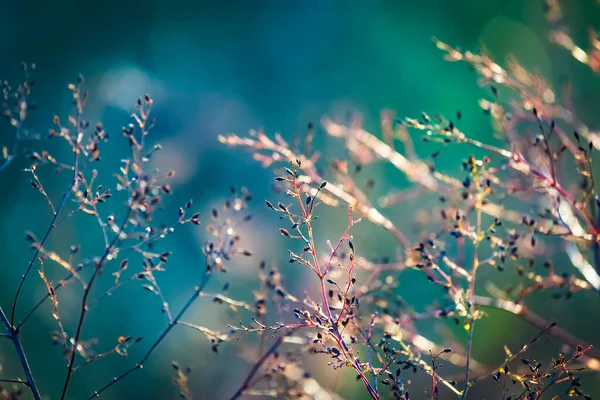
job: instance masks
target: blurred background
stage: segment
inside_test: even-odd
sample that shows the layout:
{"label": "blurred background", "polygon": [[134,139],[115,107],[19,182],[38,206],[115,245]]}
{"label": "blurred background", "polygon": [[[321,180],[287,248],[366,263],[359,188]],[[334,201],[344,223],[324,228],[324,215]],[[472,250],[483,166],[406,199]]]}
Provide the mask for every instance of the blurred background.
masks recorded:
{"label": "blurred background", "polygon": [[[36,62],[33,97],[39,108],[29,116],[27,128],[45,137],[55,114],[65,118],[72,109],[68,85],[82,72],[91,98],[84,115],[94,123],[101,120],[113,139],[102,152],[101,181],[108,189],[117,183],[111,176],[128,150],[119,128],[129,123],[136,99],[147,92],[154,98],[157,123],[149,141],[163,145],[154,162],[161,170],[177,170],[165,219],[174,218],[178,207],[192,197],[195,208],[207,215],[228,196],[230,187],[247,186],[257,199],[248,206],[256,218],[242,229],[242,244],[256,256],[232,264],[227,275],[216,277],[209,288],[215,292],[230,281],[230,296],[252,302],[259,260],[287,268],[287,245],[278,232],[278,219],[266,211],[262,199],[277,197],[271,193],[272,174],[238,149],[227,149],[217,142],[218,133],[246,134],[249,128],[281,133],[287,139],[324,115],[339,117],[355,111],[363,115],[366,129],[378,134],[380,110],[393,109],[400,116],[418,117],[422,111],[450,116],[460,109],[463,115],[462,130],[481,140],[493,140],[489,119],[481,113],[476,101],[489,92],[477,86],[477,77],[467,66],[446,63],[431,41],[432,36],[464,49],[476,50],[482,45],[500,62],[511,52],[528,68],[540,70],[556,86],[568,76],[574,77],[575,105],[587,123],[595,123],[600,80],[563,50],[548,45],[542,0],[318,1],[147,1],[55,2],[23,0],[3,3],[0,14],[0,77],[16,85],[22,78],[19,61]],[[171,360],[192,368],[189,387],[203,400],[229,397],[248,372],[249,365],[238,353],[241,344],[224,345],[217,356],[203,337],[192,330],[176,329],[141,370],[107,392],[106,398],[178,399]],[[23,236],[26,230],[42,236],[52,216],[44,199],[31,187],[26,148],[47,149],[67,160],[70,151],[62,143],[27,141],[19,156],[0,176],[0,305],[9,306],[21,276],[32,254]],[[98,349],[109,349],[118,335],[143,336],[145,340],[125,358],[114,355],[79,370],[74,377],[69,398],[80,399],[135,363],[167,323],[155,296],[137,285],[108,298],[92,311],[84,332],[85,338],[98,337]],[[205,234],[202,226],[179,229],[162,247],[173,251],[167,272],[158,276],[169,303],[177,310],[191,292],[204,267],[200,247]],[[59,397],[66,366],[59,347],[52,347],[50,333],[56,328],[47,305],[23,329],[24,344],[40,387],[51,399]],[[597,293],[578,293],[571,300],[548,303],[547,296],[532,297],[530,307],[545,318],[552,318],[583,339],[599,346],[600,308]],[[503,343],[516,348],[537,334],[536,329],[503,313],[492,313],[476,327],[474,357],[493,366],[503,359]],[[82,258],[102,253],[94,218],[80,215],[63,222],[50,238],[47,247],[65,255],[71,243],[81,245]],[[587,27],[598,23],[600,14],[593,1],[564,1],[565,21],[573,37],[586,43]],[[355,231],[357,251],[366,258],[397,255],[394,242],[382,231],[364,222]],[[205,299],[196,304],[187,320],[221,330],[239,319],[249,321],[252,315],[238,315]],[[418,273],[402,274],[401,296],[419,312],[440,293]],[[391,168],[377,162],[360,173],[359,182],[375,179],[373,198],[408,185],[406,179]],[[418,211],[428,213],[437,201],[435,196],[385,210],[386,214],[416,240],[418,232],[410,230]],[[363,388],[323,367],[312,371],[319,381],[349,399],[364,398]],[[347,211],[321,209],[320,244],[340,236],[347,222]],[[10,343],[0,342],[0,377],[20,376],[21,370]],[[37,274],[32,274],[23,294],[19,312],[22,316],[46,291]],[[51,170],[39,172],[50,197],[58,201],[68,182],[67,174],[54,175]],[[441,328],[428,324],[419,327],[423,335],[439,341],[452,329],[463,344],[467,334],[450,323]],[[340,154],[341,143],[317,130],[316,144],[327,160]],[[450,173],[459,173],[461,149],[440,154],[437,166]],[[15,132],[8,123],[0,124],[0,145],[11,147]],[[304,272],[286,270],[291,287],[302,294]],[[546,338],[540,349],[545,362],[560,349],[557,342]],[[412,398],[422,398],[422,388],[429,387],[431,378],[417,375]],[[63,316],[75,315],[78,303],[64,296],[61,305]],[[600,396],[599,383],[591,374],[585,375],[587,392]],[[123,213],[123,206],[116,201],[106,205],[106,213]],[[436,148],[417,141],[417,150],[426,156]],[[486,388],[471,392],[472,398],[501,398],[486,395]],[[67,318],[69,330],[75,322]]]}

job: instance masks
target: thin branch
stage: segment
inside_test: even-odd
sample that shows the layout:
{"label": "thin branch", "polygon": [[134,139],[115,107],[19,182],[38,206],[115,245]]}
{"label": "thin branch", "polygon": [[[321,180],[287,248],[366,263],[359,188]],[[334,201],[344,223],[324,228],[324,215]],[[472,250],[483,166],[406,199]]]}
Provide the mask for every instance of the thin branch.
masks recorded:
{"label": "thin branch", "polygon": [[256,374],[260,368],[266,361],[277,349],[283,342],[284,338],[288,336],[296,330],[292,329],[284,334],[280,335],[270,348],[259,358],[253,366],[249,373],[239,388],[235,393],[229,400],[235,400],[242,396],[246,390],[250,387],[250,383],[252,379]]}
{"label": "thin branch", "polygon": [[[525,306],[506,300],[497,299],[480,296],[475,296],[475,302],[477,305],[499,309],[516,315],[540,329],[547,329],[547,332],[562,342],[574,348],[586,342],[568,332],[557,326],[552,326],[548,329],[549,322],[530,311]],[[600,371],[600,350],[593,348],[589,351],[594,355],[581,355],[580,360],[589,370]]]}
{"label": "thin branch", "polygon": [[556,325],[555,323],[551,323],[536,336],[526,344],[522,346],[518,351],[511,355],[506,357],[505,361],[503,362],[501,366],[473,379],[471,383],[473,384],[477,382],[485,379],[491,376],[497,372],[501,369],[507,366],[510,362],[514,360],[522,354],[529,350],[532,345],[538,340],[550,329]]}
{"label": "thin branch", "polygon": [[[45,301],[51,297],[50,293],[46,293],[43,298],[36,303],[36,304],[16,326],[16,330],[20,331],[22,327],[26,322],[35,312],[39,307],[45,303]],[[65,281],[66,282],[75,276],[74,272],[78,273],[84,268],[85,264],[80,264],[71,272],[63,279],[58,282],[53,288],[55,292],[66,285]]]}
{"label": "thin branch", "polygon": [[75,336],[73,339],[73,345],[70,353],[67,374],[61,396],[61,400],[65,398],[74,368],[75,357],[77,353],[78,344],[81,334],[86,313],[89,309],[87,301],[93,285],[96,279],[99,275],[103,265],[115,245],[118,241],[131,215],[133,204],[130,203],[125,217],[113,240],[107,248],[102,256],[96,264],[96,268],[86,287],[82,300],[80,314]]}
{"label": "thin branch", "polygon": [[117,377],[115,377],[108,383],[88,397],[88,400],[98,397],[106,390],[116,383],[120,381],[130,374],[139,369],[143,368],[144,364],[158,346],[164,339],[174,326],[176,326],[187,311],[200,296],[201,293],[209,282],[212,271],[212,267],[207,267],[206,271],[200,283],[196,288],[194,292],[180,311],[170,323],[146,353],[135,366],[132,367]]}
{"label": "thin branch", "polygon": [[4,378],[0,378],[0,382],[15,383],[23,384],[24,385],[29,386],[28,382],[20,379],[14,379]]}
{"label": "thin branch", "polygon": [[23,347],[18,333],[10,323],[3,309],[0,306],[0,317],[8,333],[9,338],[10,338],[14,345],[25,375],[26,377],[26,384],[30,389],[33,396],[35,400],[41,400],[41,396],[34,379]]}
{"label": "thin branch", "polygon": [[474,182],[477,188],[476,237],[474,241],[475,250],[474,248],[473,264],[471,273],[469,276],[469,285],[468,294],[469,307],[467,319],[468,317],[470,319],[467,346],[465,376],[465,386],[460,399],[465,400],[469,387],[470,362],[472,353],[472,347],[475,319],[474,315],[475,311],[475,290],[476,274],[480,264],[479,255],[479,250],[482,232],[481,226],[482,222],[482,216],[481,205],[485,196],[485,193],[480,186],[479,178],[478,174],[474,176]]}
{"label": "thin branch", "polygon": [[[80,122],[82,111],[82,106],[80,102],[78,102],[77,107],[76,127],[75,128],[76,132],[75,143],[73,144],[74,160],[72,179],[67,189],[64,193],[60,203],[43,237],[35,251],[22,277],[13,302],[10,321],[11,326],[14,325],[15,315],[19,297],[26,279],[42,248],[49,237],[57,222],[60,214],[66,205],[70,197],[73,190],[77,184],[79,172],[79,162],[81,152],[79,146],[83,136],[79,130]],[[79,91],[79,86],[76,90]]]}
{"label": "thin branch", "polygon": [[[85,268],[94,263],[90,262],[85,262],[80,264],[75,267],[71,267],[70,272],[66,277],[62,279],[53,287],[54,291],[58,291],[62,287],[66,286],[66,282],[72,279],[75,275],[75,273],[79,273]],[[50,298],[50,294],[46,293],[26,315],[17,325],[16,329],[20,330],[21,328],[26,322],[37,310],[41,306]],[[161,235],[164,235],[164,231],[157,234],[145,239],[139,243],[135,245],[127,247],[121,248],[119,252],[121,254],[127,251],[136,250],[141,246],[161,237]]]}

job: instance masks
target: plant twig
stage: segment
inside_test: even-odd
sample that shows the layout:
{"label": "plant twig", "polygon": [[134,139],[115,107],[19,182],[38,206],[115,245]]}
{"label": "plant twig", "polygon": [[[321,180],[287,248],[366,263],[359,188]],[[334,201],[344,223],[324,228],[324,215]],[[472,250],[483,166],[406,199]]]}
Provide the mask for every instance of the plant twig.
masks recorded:
{"label": "plant twig", "polygon": [[[82,111],[82,103],[77,96],[76,128],[75,143],[72,143],[74,156],[73,175],[68,187],[63,195],[59,205],[53,215],[53,217],[43,237],[36,249],[22,277],[13,302],[10,321],[11,326],[14,325],[15,315],[19,297],[24,285],[25,281],[33,266],[41,250],[57,223],[59,216],[66,205],[76,185],[79,178],[79,165],[81,150],[79,147],[83,136],[80,130],[80,123]],[[79,93],[79,84],[75,92]]]}
{"label": "plant twig", "polygon": [[296,328],[292,328],[284,334],[279,335],[275,342],[273,344],[256,362],[253,366],[249,373],[239,388],[235,393],[229,400],[235,400],[242,396],[245,390],[249,388],[249,384],[252,379],[256,374],[260,368],[265,362],[277,349],[283,342],[284,338],[288,336],[294,332]]}
{"label": "plant twig", "polygon": [[96,279],[99,275],[103,265],[115,245],[118,241],[131,215],[133,204],[129,205],[125,218],[112,241],[96,264],[95,268],[96,268],[85,289],[81,304],[80,314],[75,336],[73,339],[73,343],[69,358],[67,375],[66,377],[61,396],[61,400],[65,398],[74,368],[75,358],[79,341],[83,326],[84,319],[86,314],[89,309],[87,300],[92,287]]}
{"label": "plant twig", "polygon": [[116,383],[120,381],[130,374],[139,369],[143,368],[144,364],[158,346],[172,329],[176,326],[187,311],[200,296],[200,294],[204,289],[210,280],[213,268],[208,266],[203,276],[201,281],[193,293],[179,312],[173,319],[154,343],[137,364],[132,367],[120,375],[114,378],[108,383],[88,397],[88,400],[98,397],[106,390]]}
{"label": "plant twig", "polygon": [[20,379],[14,379],[4,378],[0,378],[0,382],[15,383],[23,384],[24,385],[29,386],[28,382],[24,381]]}
{"label": "plant twig", "polygon": [[[542,330],[547,330],[547,332],[562,342],[574,348],[586,342],[564,330],[558,326],[554,325],[548,328],[549,322],[530,311],[525,306],[506,300],[490,298],[483,296],[475,296],[475,302],[477,305],[494,308],[508,312],[518,316]],[[594,355],[587,356],[587,354],[580,357],[581,362],[588,368],[595,371],[600,371],[600,351],[594,347],[590,352]]]}
{"label": "plant twig", "polygon": [[[26,382],[19,381],[19,383],[25,383],[29,388],[35,400],[41,400],[41,396],[36,384],[23,347],[17,330],[11,325],[3,309],[0,306],[0,317],[8,333],[8,336],[13,343],[22,366],[26,378]],[[12,380],[3,380],[7,382]]]}

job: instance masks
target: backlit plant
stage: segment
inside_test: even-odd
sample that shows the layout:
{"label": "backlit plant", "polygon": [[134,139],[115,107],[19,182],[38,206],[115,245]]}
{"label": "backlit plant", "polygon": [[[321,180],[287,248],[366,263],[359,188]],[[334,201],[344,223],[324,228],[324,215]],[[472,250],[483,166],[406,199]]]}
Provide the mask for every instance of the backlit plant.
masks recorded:
{"label": "backlit plant", "polygon": [[[288,250],[275,248],[256,262],[256,286],[251,299],[229,295],[229,283],[213,294],[205,290],[214,273],[226,273],[234,256],[251,256],[240,244],[239,226],[252,220],[248,212],[249,191],[234,189],[222,208],[212,210],[206,229],[211,238],[202,248],[204,259],[195,284],[182,308],[172,309],[159,283],[172,253],[160,243],[182,225],[199,225],[202,215],[194,213],[192,200],[170,213],[163,199],[172,192],[169,180],[175,173],[152,169],[152,155],[162,148],[146,144],[155,123],[151,115],[153,101],[147,94],[137,101],[131,123],[121,129],[131,151],[118,168],[114,188],[99,186],[97,164],[110,136],[102,124],[94,125],[83,117],[87,98],[81,76],[70,86],[75,111],[65,119],[56,116],[48,139],[65,141],[73,157],[65,162],[46,151],[30,152],[31,187],[46,199],[51,215],[47,230],[40,235],[26,233],[33,251],[11,304],[0,307],[5,339],[12,343],[23,370],[23,378],[1,377],[0,398],[18,398],[30,392],[36,400],[49,391],[68,399],[70,383],[85,365],[113,356],[127,356],[133,346],[146,346],[141,357],[103,386],[90,389],[89,397],[110,396],[108,389],[142,367],[175,326],[191,328],[207,339],[215,357],[223,357],[221,345],[241,349],[236,355],[251,365],[246,375],[222,398],[263,397],[333,399],[338,394],[314,365],[319,364],[355,378],[362,397],[376,399],[443,398],[474,399],[481,383],[497,390],[488,397],[508,400],[577,397],[589,398],[580,376],[600,373],[600,352],[553,321],[544,319],[528,308],[534,292],[563,302],[583,291],[600,292],[600,197],[595,183],[596,153],[600,146],[595,130],[581,122],[566,93],[558,93],[540,74],[530,72],[511,56],[502,67],[485,52],[464,51],[434,39],[447,61],[467,63],[478,75],[480,84],[490,90],[478,105],[490,119],[493,135],[482,141],[462,129],[462,111],[446,117],[427,113],[412,118],[396,118],[389,112],[381,113],[382,138],[365,130],[359,115],[345,121],[324,117],[319,127],[309,123],[306,132],[293,142],[255,130],[247,136],[225,135],[218,138],[224,145],[246,149],[258,163],[275,170],[274,196],[263,204],[280,221],[279,232],[289,244]],[[94,306],[115,291],[137,284],[155,295],[164,317],[162,334],[151,339],[117,333],[111,346],[101,348],[85,327]],[[30,319],[43,305],[50,305],[56,328],[49,338],[66,357],[65,378],[57,388],[39,388],[20,335]],[[490,310],[501,310],[532,325],[539,332],[516,349],[497,341],[486,341],[486,347],[504,349],[504,358],[494,365],[475,359],[472,347],[480,325]],[[31,106],[32,66],[24,65],[26,81],[15,89],[4,83],[4,114],[15,130],[15,146],[4,149],[3,172],[21,152],[19,144],[32,138],[36,145],[45,140],[30,133],[26,125]],[[103,240],[100,250],[81,248],[75,243],[67,249],[48,249],[47,240],[59,223],[83,214],[95,219]],[[600,71],[600,44],[592,29],[588,52],[579,47],[562,26],[559,2],[547,0],[547,19],[557,27],[548,37],[595,73]],[[405,175],[412,187],[374,200],[369,192],[375,181],[360,185],[355,176],[377,160],[389,164]],[[189,309],[202,296],[234,311],[240,320],[215,330],[185,319]],[[419,270],[440,295],[420,310],[403,300],[401,283],[407,270]],[[370,257],[353,238],[358,224],[372,224],[395,241],[394,257]],[[429,195],[438,202],[416,221],[388,218],[385,210]],[[48,195],[37,171],[53,167],[59,175],[70,174],[69,185],[57,202]],[[332,241],[320,241],[317,232],[332,220],[329,207],[347,209],[347,226]],[[47,292],[31,310],[24,310],[19,303],[23,288],[33,280],[35,270]],[[344,157],[330,161],[315,148],[315,136],[323,133],[344,144]],[[196,373],[174,361],[173,383],[184,399],[194,398],[190,385]],[[460,146],[473,154],[455,162],[456,175],[435,166],[439,156]],[[562,344],[539,361],[530,355],[533,346],[550,336]],[[78,287],[76,315],[62,313],[64,287]],[[421,329],[425,325],[446,327],[443,341],[429,339]],[[418,156],[413,141],[417,137],[437,148],[432,154]],[[570,264],[556,267],[550,259],[562,250]],[[509,279],[488,280],[488,271],[509,274]],[[60,280],[49,278],[49,268],[65,270]],[[107,201],[122,207],[117,213],[104,211]],[[269,258],[286,257],[289,263],[277,267]],[[449,327],[454,325],[466,335],[464,342]],[[427,388],[417,383],[415,376],[427,376]],[[100,280],[108,282],[108,289],[95,290]],[[301,273],[302,284],[289,282]]]}

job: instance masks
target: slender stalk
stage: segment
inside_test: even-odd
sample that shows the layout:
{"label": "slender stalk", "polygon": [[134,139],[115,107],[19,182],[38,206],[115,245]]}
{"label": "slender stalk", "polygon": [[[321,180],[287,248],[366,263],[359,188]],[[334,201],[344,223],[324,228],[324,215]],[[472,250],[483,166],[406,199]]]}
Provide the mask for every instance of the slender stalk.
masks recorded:
{"label": "slender stalk", "polygon": [[[14,345],[26,378],[26,382],[20,381],[18,383],[25,383],[29,388],[35,400],[41,400],[41,396],[36,384],[23,347],[18,332],[11,324],[2,308],[0,306],[0,317],[8,333],[8,337],[10,338]],[[5,381],[14,381],[12,380],[2,380]]]}
{"label": "slender stalk", "polygon": [[434,359],[432,355],[432,387],[431,400],[435,400],[436,394],[438,390],[437,387],[436,367],[435,366],[435,357]]}
{"label": "slender stalk", "polygon": [[74,143],[71,143],[73,147],[74,157],[73,173],[71,181],[67,189],[63,195],[60,203],[53,215],[53,217],[42,239],[36,249],[22,277],[13,302],[10,321],[11,326],[14,325],[16,310],[20,294],[23,288],[25,281],[33,266],[41,250],[57,223],[59,216],[66,205],[70,197],[72,192],[76,185],[79,178],[79,163],[81,151],[79,147],[82,137],[82,133],[79,132],[80,121],[82,112],[81,104],[78,102],[76,120],[76,138]]}
{"label": "slender stalk", "polygon": [[251,380],[256,374],[260,368],[266,361],[277,349],[283,342],[284,338],[292,333],[296,329],[294,328],[282,335],[280,335],[270,348],[259,358],[253,366],[249,373],[239,388],[235,393],[229,400],[235,400],[242,396],[245,390],[249,388]]}
{"label": "slender stalk", "polygon": [[[66,286],[64,282],[68,281],[74,277],[75,273],[79,273],[85,268],[86,268],[93,263],[87,262],[78,265],[77,267],[73,268],[73,270],[56,284],[55,284],[53,288],[55,292]],[[51,297],[50,293],[46,293],[16,326],[17,331],[21,329],[21,328],[34,313]],[[144,240],[136,245],[131,246],[120,249],[119,253],[121,254],[127,251],[134,250],[143,244],[147,243],[151,241],[160,235],[160,232],[159,234],[152,236],[149,238]],[[106,244],[109,246],[109,243]]]}
{"label": "slender stalk", "polygon": [[[25,316],[21,321],[17,324],[16,329],[20,331],[21,328],[27,321],[39,308],[42,305],[51,297],[50,293],[46,293],[43,298],[39,300],[36,304]],[[67,276],[56,284],[53,288],[56,293],[60,288],[66,286],[62,283],[71,279],[75,274],[71,271]],[[74,272],[80,272],[84,268],[84,264],[81,264],[74,269]]]}
{"label": "slender stalk", "polygon": [[28,386],[28,382],[24,381],[20,379],[14,379],[4,378],[0,378],[0,382],[15,383],[22,384]]}
{"label": "slender stalk", "polygon": [[468,334],[467,348],[467,352],[465,372],[465,386],[461,396],[461,400],[465,400],[470,385],[469,380],[471,354],[472,350],[472,343],[474,327],[474,319],[471,318],[470,327]]}
{"label": "slender stalk", "polygon": [[33,266],[39,254],[40,250],[44,245],[55,226],[61,212],[65,206],[76,183],[78,172],[78,163],[79,151],[76,151],[75,158],[75,165],[73,179],[63,196],[60,204],[53,216],[48,228],[42,239],[36,249],[22,277],[14,299],[11,314],[11,320],[10,318],[11,325],[14,324],[16,310],[20,294],[24,285],[25,281]]}
{"label": "slender stalk", "polygon": [[482,375],[477,377],[472,380],[472,384],[490,377],[504,367],[524,353],[538,340],[550,329],[555,326],[555,323],[551,323],[536,336],[525,345],[521,347],[518,351],[507,357],[500,367],[494,369]]}
{"label": "slender stalk", "polygon": [[65,398],[72,374],[74,370],[75,357],[77,353],[77,348],[81,334],[86,313],[89,309],[87,302],[92,287],[101,270],[104,263],[118,241],[121,233],[124,229],[131,215],[133,205],[130,204],[125,217],[118,231],[109,246],[105,250],[102,256],[96,264],[96,268],[85,289],[81,304],[81,310],[75,336],[73,340],[73,345],[69,357],[68,370],[61,396],[61,400]]}
{"label": "slender stalk", "polygon": [[469,380],[473,336],[475,320],[474,316],[475,308],[475,283],[477,270],[480,264],[479,257],[479,247],[482,233],[481,229],[482,219],[482,214],[481,207],[484,196],[484,194],[481,190],[478,176],[476,176],[474,180],[477,189],[476,236],[474,244],[475,246],[473,258],[473,267],[470,275],[469,290],[469,295],[468,299],[469,303],[469,320],[470,318],[467,346],[465,373],[465,386],[460,400],[465,400],[470,385]]}
{"label": "slender stalk", "polygon": [[366,343],[368,363],[370,369],[373,375],[373,386],[374,390],[378,393],[377,376],[375,369],[372,362],[371,351],[372,349],[370,343],[371,338],[372,334],[372,330],[374,325],[376,314],[373,314],[369,328],[368,334],[366,338]]}
{"label": "slender stalk", "polygon": [[[508,300],[496,299],[483,296],[475,296],[475,302],[480,306],[494,308],[505,311],[518,316],[540,329],[547,329],[547,332],[562,342],[574,348],[586,342],[575,336],[556,325],[552,326],[548,329],[549,322],[543,318],[532,312],[526,307]],[[600,350],[593,348],[590,351],[591,355],[582,355],[579,359],[589,370],[600,371]]]}
{"label": "slender stalk", "polygon": [[320,282],[321,294],[323,301],[323,307],[331,326],[331,332],[334,339],[340,347],[344,355],[354,368],[361,379],[370,396],[375,400],[379,399],[378,391],[373,387],[365,375],[359,362],[356,358],[350,351],[338,327],[337,320],[333,317],[329,303],[325,285],[326,275],[333,259],[333,256],[337,251],[342,242],[347,239],[347,235],[353,223],[353,218],[352,207],[350,207],[348,227],[336,246],[332,251],[332,255],[324,269],[320,267],[315,245],[312,225],[310,221],[311,219],[311,211],[306,208],[301,198],[298,180],[294,178],[294,186],[296,195],[304,220],[308,233],[308,247],[314,263],[314,272],[318,275]]}
{"label": "slender stalk", "polygon": [[158,346],[164,339],[174,326],[179,324],[184,315],[193,304],[197,298],[199,298],[201,293],[209,282],[212,271],[212,268],[207,268],[200,283],[180,311],[169,324],[162,333],[136,365],[135,365],[120,375],[112,379],[111,381],[88,397],[88,400],[98,397],[106,390],[116,383],[120,381],[135,371],[142,368],[144,364]]}

